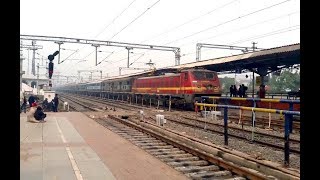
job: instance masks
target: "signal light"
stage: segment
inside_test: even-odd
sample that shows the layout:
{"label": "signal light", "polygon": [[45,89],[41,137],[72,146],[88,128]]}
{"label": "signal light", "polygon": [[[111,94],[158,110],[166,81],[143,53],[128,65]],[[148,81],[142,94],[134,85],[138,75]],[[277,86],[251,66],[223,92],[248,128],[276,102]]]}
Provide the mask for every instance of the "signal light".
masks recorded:
{"label": "signal light", "polygon": [[49,57],[47,58],[51,61],[53,61],[55,56],[59,54],[59,51],[54,52],[52,55],[47,56]]}
{"label": "signal light", "polygon": [[49,55],[48,58],[51,62],[54,58],[54,56],[53,55]]}
{"label": "signal light", "polygon": [[52,77],[54,66],[55,65],[51,62],[49,62],[49,76],[50,80]]}

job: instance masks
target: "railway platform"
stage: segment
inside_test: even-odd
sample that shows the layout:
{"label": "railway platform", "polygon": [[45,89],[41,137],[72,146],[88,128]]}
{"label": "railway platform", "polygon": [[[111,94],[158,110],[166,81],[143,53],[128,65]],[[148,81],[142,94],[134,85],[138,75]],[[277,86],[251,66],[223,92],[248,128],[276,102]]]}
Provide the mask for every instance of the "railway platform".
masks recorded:
{"label": "railway platform", "polygon": [[91,180],[134,179],[187,179],[185,176],[172,168],[116,134],[97,123],[82,113],[78,112],[56,112],[58,113],[48,112],[45,123],[35,123],[27,122],[26,114],[22,113],[20,116],[20,179],[32,180],[53,179],[59,179],[78,180],[85,179]]}

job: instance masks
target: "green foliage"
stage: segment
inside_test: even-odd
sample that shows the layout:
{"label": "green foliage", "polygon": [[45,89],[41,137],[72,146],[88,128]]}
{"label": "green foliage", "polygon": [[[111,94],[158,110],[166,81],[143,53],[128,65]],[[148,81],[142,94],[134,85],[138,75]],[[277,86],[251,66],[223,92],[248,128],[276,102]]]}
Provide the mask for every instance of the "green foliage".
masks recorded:
{"label": "green foliage", "polygon": [[[292,91],[298,91],[300,87],[300,73],[298,72],[291,73],[289,69],[285,69],[281,72],[280,76],[271,76],[273,77],[269,79],[269,82],[265,83],[269,88],[268,87],[267,93],[286,93],[286,89],[290,89]],[[252,91],[252,83],[250,82],[248,86],[249,91]],[[255,91],[258,91],[259,87],[257,86],[255,86]]]}
{"label": "green foliage", "polygon": [[298,91],[298,90],[300,87],[300,73],[298,72],[293,73],[289,71],[291,70],[286,69],[281,72],[280,76],[274,76],[269,80],[270,81],[266,84],[270,86],[270,92],[284,92],[287,90],[285,89],[290,89],[292,91]]}
{"label": "green foliage", "polygon": [[233,86],[235,82],[234,78],[225,77],[223,78],[219,78],[220,83],[222,88],[222,92],[225,93],[229,92],[229,89],[232,84]]}

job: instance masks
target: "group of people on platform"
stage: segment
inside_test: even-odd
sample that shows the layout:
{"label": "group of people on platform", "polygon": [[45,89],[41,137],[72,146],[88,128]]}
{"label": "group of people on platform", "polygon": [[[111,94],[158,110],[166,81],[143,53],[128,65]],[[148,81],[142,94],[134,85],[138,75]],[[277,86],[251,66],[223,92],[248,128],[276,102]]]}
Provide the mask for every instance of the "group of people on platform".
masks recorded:
{"label": "group of people on platform", "polygon": [[231,85],[230,88],[230,97],[247,97],[246,92],[248,88],[248,87],[243,84],[239,86],[239,88],[236,87],[236,85]]}
{"label": "group of people on platform", "polygon": [[38,106],[37,102],[39,101],[36,97],[32,95],[28,98],[28,103],[26,97],[23,98],[22,104],[20,108],[20,113],[23,111],[25,114],[27,111],[27,105],[29,104],[30,109],[27,117],[28,121],[33,122],[45,122],[46,114],[45,115],[44,111],[49,111],[58,112],[58,108],[59,102],[58,94],[55,94],[55,95],[54,99],[50,102],[49,103],[47,98],[42,102],[42,106]]}
{"label": "group of people on platform", "polygon": [[[230,97],[247,97],[246,92],[248,88],[249,87],[244,86],[244,84],[242,84],[242,86],[241,84],[237,90],[236,85],[231,85],[230,88]],[[265,98],[266,93],[265,86],[266,85],[260,85],[259,90],[257,93],[259,98]]]}

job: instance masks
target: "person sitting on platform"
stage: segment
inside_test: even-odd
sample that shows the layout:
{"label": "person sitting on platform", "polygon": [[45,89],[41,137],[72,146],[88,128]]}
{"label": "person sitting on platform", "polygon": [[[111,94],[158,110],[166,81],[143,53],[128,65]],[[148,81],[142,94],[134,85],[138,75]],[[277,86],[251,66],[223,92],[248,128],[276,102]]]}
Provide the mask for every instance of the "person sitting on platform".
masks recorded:
{"label": "person sitting on platform", "polygon": [[44,112],[43,114],[43,109],[39,106],[38,106],[34,114],[34,118],[37,120],[41,122],[46,122],[44,119],[46,118],[46,114]]}
{"label": "person sitting on platform", "polygon": [[40,121],[38,121],[34,118],[34,114],[37,108],[37,104],[36,103],[32,103],[30,106],[30,109],[27,116],[27,121],[30,122],[37,123]]}

